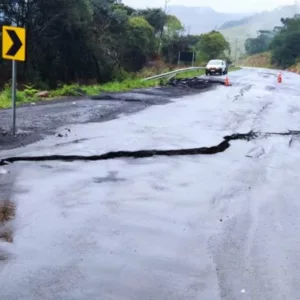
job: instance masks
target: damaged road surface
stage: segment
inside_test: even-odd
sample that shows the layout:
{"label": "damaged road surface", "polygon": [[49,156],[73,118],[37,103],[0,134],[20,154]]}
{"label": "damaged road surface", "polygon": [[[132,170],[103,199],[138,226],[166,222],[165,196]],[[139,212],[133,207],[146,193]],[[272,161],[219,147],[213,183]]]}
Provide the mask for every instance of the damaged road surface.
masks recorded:
{"label": "damaged road surface", "polygon": [[4,158],[0,160],[0,166],[7,165],[11,163],[18,162],[25,162],[58,161],[68,162],[81,161],[98,161],[114,159],[125,158],[132,158],[136,159],[143,158],[147,158],[157,156],[174,156],[207,155],[211,155],[223,152],[230,147],[230,141],[235,140],[245,140],[249,141],[260,136],[265,137],[277,135],[286,136],[290,136],[291,138],[289,144],[291,146],[293,138],[300,135],[300,131],[291,131],[280,133],[271,133],[259,134],[251,131],[251,132],[244,134],[233,134],[230,136],[225,136],[223,141],[219,144],[215,146],[207,147],[202,147],[186,149],[158,150],[153,149],[151,150],[122,151],[114,151],[98,155],[53,155],[31,156],[19,156]]}
{"label": "damaged road surface", "polygon": [[[71,124],[82,124],[92,122],[102,122],[110,120],[122,115],[126,115],[137,112],[154,105],[163,105],[169,103],[171,99],[178,98],[183,96],[190,95],[211,89],[216,86],[224,84],[224,79],[204,78],[191,78],[187,79],[170,80],[168,86],[146,89],[139,89],[123,93],[102,93],[98,95],[90,97],[85,97],[69,98],[28,104],[17,108],[17,127],[18,131],[16,137],[12,137],[10,128],[11,124],[11,109],[0,110],[0,151],[6,149],[20,147],[37,141],[43,138],[44,135],[55,134],[56,129],[62,126],[68,126]],[[56,134],[61,137],[61,133]]]}
{"label": "damaged road surface", "polygon": [[218,86],[201,93],[173,98],[169,104],[151,106],[144,110],[100,123],[90,123],[64,126],[56,130],[56,134],[21,148],[1,150],[0,180],[14,179],[7,195],[15,210],[9,225],[12,240],[0,242],[0,274],[0,300],[31,300],[144,299],[267,300],[298,299],[300,292],[298,283],[300,254],[300,100],[300,76],[290,73],[283,73],[283,84],[277,84],[276,71],[257,69],[244,69],[230,75],[232,87]]}

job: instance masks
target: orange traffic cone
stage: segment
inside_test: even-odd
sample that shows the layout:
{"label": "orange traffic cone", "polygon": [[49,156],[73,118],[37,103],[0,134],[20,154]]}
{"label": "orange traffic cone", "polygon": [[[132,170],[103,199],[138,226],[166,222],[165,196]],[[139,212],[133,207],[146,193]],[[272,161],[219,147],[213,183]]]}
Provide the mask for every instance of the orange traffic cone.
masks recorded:
{"label": "orange traffic cone", "polygon": [[228,76],[226,76],[225,82],[225,86],[230,86],[230,82]]}
{"label": "orange traffic cone", "polygon": [[282,75],[281,72],[278,76],[278,80],[277,78],[278,83],[282,83]]}

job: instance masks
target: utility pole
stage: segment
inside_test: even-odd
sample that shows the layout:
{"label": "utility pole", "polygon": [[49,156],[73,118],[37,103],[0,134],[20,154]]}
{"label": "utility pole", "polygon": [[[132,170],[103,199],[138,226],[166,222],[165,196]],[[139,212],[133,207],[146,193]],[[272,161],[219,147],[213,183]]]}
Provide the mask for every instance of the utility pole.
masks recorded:
{"label": "utility pole", "polygon": [[[160,54],[162,45],[163,34],[164,30],[164,25],[165,25],[163,21],[162,23],[160,35],[160,39],[159,43],[158,54]],[[168,3],[172,0],[165,0],[164,7],[164,11],[163,9],[164,15],[164,17],[167,13],[167,11]]]}
{"label": "utility pole", "polygon": [[189,37],[191,30],[191,26],[188,26],[187,29],[187,34]]}
{"label": "utility pole", "polygon": [[235,46],[235,66],[237,62],[237,48],[238,40],[236,37]]}

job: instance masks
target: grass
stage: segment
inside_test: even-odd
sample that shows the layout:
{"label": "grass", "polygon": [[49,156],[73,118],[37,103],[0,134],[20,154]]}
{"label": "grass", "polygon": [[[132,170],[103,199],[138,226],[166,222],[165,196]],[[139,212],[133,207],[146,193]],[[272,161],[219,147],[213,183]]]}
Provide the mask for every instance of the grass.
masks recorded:
{"label": "grass", "polygon": [[205,70],[203,68],[202,70],[188,71],[181,73],[177,74],[175,78],[179,79],[186,78],[191,78],[203,75],[205,74]]}
{"label": "grass", "polygon": [[269,52],[263,52],[265,53],[260,53],[255,55],[249,56],[243,59],[240,63],[245,66],[253,67],[266,68],[270,68],[270,69],[274,68],[271,63],[271,53]]}
{"label": "grass", "polygon": [[[153,87],[160,84],[159,80],[143,81],[140,79],[130,79],[119,82],[111,82],[101,85],[77,85],[79,84],[64,85],[57,89],[49,91],[48,97],[44,98],[41,98],[36,95],[39,91],[30,86],[25,87],[25,89],[21,91],[17,91],[17,105],[39,101],[45,100],[49,100],[61,97],[68,97],[84,95],[94,95],[99,94],[103,92],[115,92],[128,91],[133,89]],[[7,108],[11,106],[11,87],[7,85],[0,93],[0,108]]]}
{"label": "grass", "polygon": [[[118,92],[129,91],[134,89],[147,88],[158,86],[164,84],[166,80],[155,80],[143,81],[140,77],[135,79],[128,79],[121,81],[115,81],[106,83],[102,85],[80,85],[76,84],[68,85],[64,85],[58,89],[49,91],[48,96],[45,98],[38,97],[37,94],[39,91],[32,85],[26,85],[23,90],[17,91],[17,105],[45,100],[53,99],[61,97],[66,97],[90,95],[96,95],[105,92]],[[7,84],[1,92],[0,90],[0,108],[6,108],[11,107],[11,87]],[[196,71],[189,71],[178,74],[175,78],[189,78],[199,76],[204,74],[206,72],[203,70],[198,70]],[[240,68],[230,68],[230,71],[234,71]]]}
{"label": "grass", "polygon": [[[194,70],[181,73],[177,74],[176,77],[177,79],[186,78],[190,78],[200,76],[205,74],[205,70],[203,69],[201,70],[195,70],[194,72]],[[242,69],[238,67],[230,67],[229,69],[229,73],[230,72],[236,71]]]}
{"label": "grass", "polygon": [[297,63],[295,64],[287,69],[287,70],[295,73],[300,74],[300,63]]}
{"label": "grass", "polygon": [[113,82],[109,82],[102,85],[94,85],[82,86],[74,84],[72,85],[65,85],[58,89],[50,91],[50,98],[54,98],[62,96],[77,96],[81,94],[89,95],[93,95],[98,94],[102,92],[115,92],[128,91],[133,89],[153,87],[159,85],[159,80],[145,81],[140,80],[142,79],[129,79],[119,82],[117,81]]}
{"label": "grass", "polygon": [[[246,57],[240,61],[240,65],[241,64],[245,66],[263,68],[272,69],[279,70],[277,69],[282,69],[282,67],[274,65],[272,65],[271,60],[271,53],[269,52],[263,52],[265,53],[261,53],[254,55]],[[297,63],[293,65],[285,69],[285,70],[300,74],[300,62],[295,62]]]}
{"label": "grass", "polygon": [[242,69],[239,67],[230,67],[229,70],[229,72],[232,72],[237,71]]}

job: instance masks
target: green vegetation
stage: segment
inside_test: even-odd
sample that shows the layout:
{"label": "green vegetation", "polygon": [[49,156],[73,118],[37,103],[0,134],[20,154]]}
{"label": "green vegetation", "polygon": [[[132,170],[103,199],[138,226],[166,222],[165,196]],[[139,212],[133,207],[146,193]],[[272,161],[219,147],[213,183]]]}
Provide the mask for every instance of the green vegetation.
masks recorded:
{"label": "green vegetation", "polygon": [[254,67],[263,68],[273,68],[271,61],[271,53],[269,52],[263,52],[265,53],[261,53],[253,55],[246,57],[243,59],[241,59],[239,63],[244,66]]}
{"label": "green vegetation", "polygon": [[245,43],[245,48],[246,52],[248,55],[252,55],[265,52],[268,51],[270,45],[272,40],[274,37],[274,33],[271,31],[259,31],[259,33],[258,37],[254,38],[248,38]]}
{"label": "green vegetation", "polygon": [[[41,92],[32,85],[26,85],[22,91],[17,91],[17,105],[45,100],[49,100],[62,97],[87,96],[96,95],[105,92],[122,92],[131,90],[135,89],[155,87],[165,83],[165,79],[144,81],[141,79],[126,79],[128,80],[108,82],[102,85],[94,84],[96,85],[80,85],[78,84],[64,85],[56,89],[49,92],[45,98],[38,97],[37,93]],[[0,108],[7,108],[11,106],[11,86],[6,85],[4,89],[0,92]],[[177,74],[175,78],[190,78],[202,75],[204,75],[204,70],[191,70],[193,71],[188,71]],[[241,68],[233,67],[228,70],[235,71]]]}
{"label": "green vegetation", "polygon": [[[202,70],[195,70],[188,71],[181,73],[177,74],[176,77],[177,79],[186,78],[191,78],[203,75],[205,74],[205,70],[204,69]],[[242,68],[236,67],[230,67],[229,70],[229,72],[237,71],[241,69]]]}
{"label": "green vegetation", "polygon": [[258,54],[254,56],[251,56],[244,61],[247,65],[256,66],[271,67],[289,69],[297,68],[300,61],[300,15],[296,15],[292,18],[281,18],[282,26],[276,26],[273,31],[260,31],[259,37],[252,39],[248,39],[245,44],[248,54]]}
{"label": "green vegetation", "polygon": [[205,70],[190,70],[192,71],[188,71],[181,73],[177,74],[175,78],[179,79],[186,78],[191,78],[203,75],[205,74]]}
{"label": "green vegetation", "polygon": [[238,21],[229,22],[223,25],[219,30],[231,44],[232,52],[232,57],[241,58],[239,57],[245,54],[245,41],[249,38],[254,38],[257,36],[257,32],[262,29],[265,30],[273,30],[273,28],[280,25],[280,19],[283,17],[287,17],[292,18],[299,10],[299,5],[297,3],[290,5],[285,5],[281,7],[274,10],[269,10],[259,13],[253,15],[245,18]]}
{"label": "green vegetation", "polygon": [[[32,87],[28,87],[21,91],[17,91],[17,105],[28,103],[44,100],[49,100],[55,98],[75,96],[94,95],[99,94],[103,92],[118,92],[141,88],[146,88],[156,86],[160,84],[159,80],[143,81],[140,79],[132,79],[119,82],[111,82],[101,85],[77,85],[79,84],[64,85],[61,87],[50,91],[45,98],[38,97],[36,93],[40,92]],[[8,85],[6,85],[3,91],[0,92],[0,108],[6,108],[11,106],[11,87]],[[33,93],[32,91],[36,91]]]}
{"label": "green vegetation", "polygon": [[53,98],[63,96],[78,96],[83,94],[86,95],[93,95],[98,94],[104,92],[121,92],[131,90],[133,89],[146,88],[160,85],[158,80],[143,81],[140,79],[130,79],[128,80],[111,82],[101,85],[93,85],[81,86],[76,84],[70,85],[65,85],[57,89],[50,92],[50,97]]}
{"label": "green vegetation", "polygon": [[221,33],[216,31],[212,31],[212,32],[205,34],[202,35],[201,38],[196,45],[196,50],[202,54],[205,61],[206,60],[207,61],[216,58],[226,58],[225,51],[229,51],[230,53],[230,48],[229,44]]}
{"label": "green vegetation", "polygon": [[[8,0],[0,2],[0,34],[4,25],[16,25],[27,28],[27,59],[25,63],[18,63],[18,87],[17,98],[18,104],[68,96],[92,95],[104,92],[116,92],[159,85],[164,81],[142,81],[141,78],[173,70],[177,67],[178,51],[196,52],[197,65],[205,65],[210,58],[221,58],[226,59],[230,52],[229,44],[219,32],[215,31],[201,35],[185,35],[182,23],[173,15],[166,14],[161,8],[141,9],[134,9],[123,4],[118,0],[59,0],[43,1],[29,0],[23,1]],[[0,107],[8,107],[10,103],[10,89],[8,83],[11,77],[11,62],[0,58]],[[193,73],[179,75],[183,77],[196,76],[202,73]],[[2,41],[0,37],[0,50]]]}
{"label": "green vegetation", "polygon": [[290,18],[282,19],[283,28],[280,30],[273,40],[270,46],[271,51],[272,55],[272,63],[281,67],[287,68],[299,62],[300,60],[300,15],[295,15],[294,18]]}
{"label": "green vegetation", "polygon": [[[27,29],[27,63],[18,63],[18,82],[25,84],[29,82],[34,83],[36,88],[44,90],[55,89],[60,85],[78,82],[86,85],[90,82],[105,83],[111,81],[118,81],[131,78],[125,74],[140,72],[144,68],[160,61],[169,65],[177,65],[178,51],[197,51],[197,57],[204,58],[197,63],[206,63],[205,59],[211,55],[222,55],[224,51],[228,48],[224,39],[221,34],[215,31],[204,35],[185,35],[183,24],[173,15],[166,14],[161,8],[141,9],[134,9],[123,4],[118,0],[59,0],[43,1],[29,0],[23,1],[7,0],[0,4],[0,32],[2,32],[2,26],[16,24]],[[0,90],[9,81],[11,74],[11,62],[0,59]],[[212,54],[211,50],[217,48]]]}
{"label": "green vegetation", "polygon": [[[159,9],[151,9],[143,11],[135,10],[121,3],[117,0],[60,0],[42,1],[30,0],[22,1],[9,0],[0,2],[0,29],[2,33],[2,26],[16,24],[27,29],[27,62],[18,64],[18,81],[23,83],[34,82],[38,88],[54,89],[61,84],[70,84],[74,82],[84,82],[95,81],[101,83],[118,79],[121,73],[140,71],[155,53],[159,39],[156,34],[156,30],[150,23],[153,19],[160,24],[167,27],[166,20],[166,14]],[[0,59],[0,88],[10,79],[11,67],[10,62]]]}

